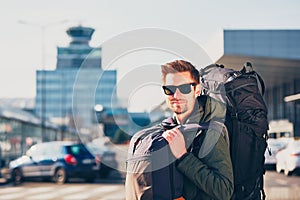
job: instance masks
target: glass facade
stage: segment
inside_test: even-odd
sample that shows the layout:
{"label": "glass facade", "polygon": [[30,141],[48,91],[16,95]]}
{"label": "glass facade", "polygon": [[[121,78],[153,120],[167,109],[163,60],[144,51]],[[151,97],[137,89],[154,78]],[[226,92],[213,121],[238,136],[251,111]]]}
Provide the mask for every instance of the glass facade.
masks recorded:
{"label": "glass facade", "polygon": [[[224,30],[224,55],[230,55],[259,57],[283,59],[300,60],[300,30]],[[265,97],[266,103],[269,111],[268,116],[269,120],[276,120],[287,119],[294,124],[294,136],[300,136],[300,105],[299,101],[285,102],[284,97],[291,95],[300,93],[300,79],[289,79],[282,84],[269,87],[266,92]],[[300,66],[298,66],[300,72]]]}
{"label": "glass facade", "polygon": [[242,55],[247,56],[266,57],[288,59],[300,59],[300,30],[224,30],[224,54],[229,55]]}
{"label": "glass facade", "polygon": [[[44,109],[44,118],[63,118],[72,116],[74,109],[81,112],[82,119],[87,123],[92,123],[92,114],[94,105],[100,104],[108,108],[115,104],[114,98],[116,93],[115,89],[117,76],[116,71],[104,71],[99,68],[94,69],[88,69],[83,72],[76,69],[69,69],[49,71],[37,71],[37,84],[36,109],[36,114],[41,117],[42,113],[42,109]],[[42,88],[42,80],[41,82],[42,76],[44,79],[44,85]],[[41,106],[44,100],[44,107]],[[94,87],[96,91],[91,91]],[[78,77],[78,75],[82,76],[84,77]]]}

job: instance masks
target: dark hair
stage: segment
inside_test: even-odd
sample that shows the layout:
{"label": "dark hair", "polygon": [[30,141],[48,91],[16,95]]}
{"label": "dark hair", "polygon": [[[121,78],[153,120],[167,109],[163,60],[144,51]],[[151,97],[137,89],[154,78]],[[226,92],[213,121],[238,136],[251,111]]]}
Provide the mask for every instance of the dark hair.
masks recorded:
{"label": "dark hair", "polygon": [[200,76],[199,71],[189,62],[182,60],[175,60],[175,61],[167,63],[163,65],[161,65],[162,79],[163,82],[165,82],[166,75],[169,73],[173,73],[184,72],[189,71],[190,72],[192,77],[197,84],[199,84],[200,79],[199,81]]}

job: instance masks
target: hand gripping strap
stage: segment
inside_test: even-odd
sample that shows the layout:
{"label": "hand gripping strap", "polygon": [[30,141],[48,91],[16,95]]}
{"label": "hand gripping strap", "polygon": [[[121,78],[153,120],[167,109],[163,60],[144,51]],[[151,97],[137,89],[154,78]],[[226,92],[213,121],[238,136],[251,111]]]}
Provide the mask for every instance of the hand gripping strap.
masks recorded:
{"label": "hand gripping strap", "polygon": [[194,136],[197,137],[200,133],[201,135],[201,130],[212,129],[216,131],[217,132],[222,134],[222,136],[226,138],[226,140],[228,139],[228,135],[227,133],[227,137],[222,130],[223,129],[227,130],[224,124],[220,122],[216,121],[206,122],[201,122],[198,124],[195,123],[191,124],[186,124],[180,125],[175,122],[174,121],[172,118],[167,118],[161,122],[161,125],[166,129],[164,130],[169,130],[178,126],[180,131],[184,133],[185,132],[193,132],[198,133]]}
{"label": "hand gripping strap", "polygon": [[162,121],[161,125],[166,128],[164,129],[167,130],[171,129],[175,127],[179,127],[179,129],[184,135],[187,150],[197,156],[199,152],[207,132],[208,131],[201,131],[204,130],[214,130],[214,131],[225,139],[227,143],[229,149],[229,138],[226,126],[221,122],[215,121],[213,121],[206,123],[205,122],[197,124],[189,124],[179,125],[171,118],[169,118]]}

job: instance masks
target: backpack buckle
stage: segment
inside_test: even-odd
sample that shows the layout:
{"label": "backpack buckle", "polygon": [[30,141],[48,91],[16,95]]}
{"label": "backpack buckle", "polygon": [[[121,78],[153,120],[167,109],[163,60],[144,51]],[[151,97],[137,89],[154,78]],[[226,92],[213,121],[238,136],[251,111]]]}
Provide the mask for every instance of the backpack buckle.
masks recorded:
{"label": "backpack buckle", "polygon": [[229,73],[223,76],[225,76],[225,83],[227,83],[233,80],[242,75],[242,72],[240,71],[236,71]]}

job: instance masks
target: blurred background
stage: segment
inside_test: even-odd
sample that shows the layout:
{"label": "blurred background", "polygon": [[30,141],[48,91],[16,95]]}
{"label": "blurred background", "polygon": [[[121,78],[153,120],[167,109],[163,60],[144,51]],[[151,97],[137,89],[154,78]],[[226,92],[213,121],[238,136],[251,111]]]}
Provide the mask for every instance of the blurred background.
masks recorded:
{"label": "blurred background", "polygon": [[[300,31],[299,14],[300,2],[295,0],[281,1],[250,1],[244,2],[232,0],[224,2],[214,1],[146,1],[109,1],[81,0],[43,1],[34,0],[22,1],[0,1],[1,24],[0,51],[1,56],[0,71],[0,166],[2,170],[0,176],[5,182],[12,177],[8,172],[10,162],[23,155],[35,144],[57,141],[67,141],[77,143],[84,143],[96,158],[95,165],[102,162],[106,166],[121,173],[120,180],[125,169],[126,151],[129,140],[134,133],[157,122],[171,114],[165,105],[164,97],[160,88],[160,65],[175,59],[188,59],[200,69],[211,63],[220,63],[237,70],[241,69],[245,61],[250,61],[255,69],[264,79],[266,86],[265,100],[269,109],[268,118],[270,122],[269,138],[273,156],[266,152],[266,165],[289,176],[300,168],[300,161],[295,161],[295,166],[287,166],[291,161],[281,160],[290,156],[280,156],[278,164],[276,154],[286,148],[291,141],[295,142],[300,135]],[[293,160],[300,160],[300,149],[294,143],[290,154]],[[107,162],[104,158],[104,153],[111,156]],[[101,171],[101,178],[106,177],[106,172]]]}

